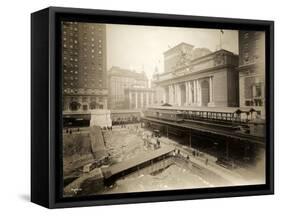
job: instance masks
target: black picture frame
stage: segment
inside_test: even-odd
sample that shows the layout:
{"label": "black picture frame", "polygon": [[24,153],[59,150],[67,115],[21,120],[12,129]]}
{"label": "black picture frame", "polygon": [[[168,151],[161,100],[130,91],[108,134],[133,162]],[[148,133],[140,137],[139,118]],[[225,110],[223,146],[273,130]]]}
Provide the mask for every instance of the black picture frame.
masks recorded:
{"label": "black picture frame", "polygon": [[[31,201],[48,208],[56,208],[101,205],[182,200],[187,200],[209,198],[231,197],[274,194],[274,21],[237,19],[191,16],[114,11],[85,9],[50,7],[31,14],[31,20]],[[61,136],[62,126],[62,91],[60,67],[61,66],[60,33],[60,20],[70,20],[120,24],[148,25],[161,26],[188,27],[205,28],[249,30],[260,30],[265,31],[266,37],[266,132],[266,184],[262,185],[240,186],[212,188],[180,190],[149,192],[103,195],[89,197],[69,198],[64,198],[61,196],[62,156],[62,140]]]}

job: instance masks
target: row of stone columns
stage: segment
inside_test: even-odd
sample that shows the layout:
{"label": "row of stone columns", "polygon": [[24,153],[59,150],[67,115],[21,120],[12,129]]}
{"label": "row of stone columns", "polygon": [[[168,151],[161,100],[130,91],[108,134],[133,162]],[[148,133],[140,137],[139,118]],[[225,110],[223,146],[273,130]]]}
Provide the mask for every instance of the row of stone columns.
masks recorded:
{"label": "row of stone columns", "polygon": [[213,104],[213,77],[209,77],[209,90],[210,88],[209,95],[210,99],[209,99],[211,104],[212,102]]}
{"label": "row of stone columns", "polygon": [[[138,109],[146,107],[143,105],[146,104],[146,106],[153,104],[154,99],[154,95],[153,92],[141,92],[135,91],[137,92],[129,92],[129,103],[130,109],[133,108]],[[134,106],[132,105],[133,101],[133,93],[135,97],[135,102]],[[144,94],[145,96],[146,99],[144,99]],[[140,99],[140,104],[139,101],[139,97]]]}
{"label": "row of stone columns", "polygon": [[[169,85],[168,88],[168,92],[164,91],[165,93],[164,98],[163,96],[163,101],[172,104],[170,105],[183,106],[187,106],[191,105],[200,106],[202,105],[202,94],[201,83],[198,79],[196,80],[192,80],[184,82]],[[209,77],[208,79],[209,85],[209,103],[213,102],[213,77]],[[182,95],[181,86],[185,85],[185,101],[186,102],[182,101]],[[167,96],[166,94],[168,94],[168,98]]]}

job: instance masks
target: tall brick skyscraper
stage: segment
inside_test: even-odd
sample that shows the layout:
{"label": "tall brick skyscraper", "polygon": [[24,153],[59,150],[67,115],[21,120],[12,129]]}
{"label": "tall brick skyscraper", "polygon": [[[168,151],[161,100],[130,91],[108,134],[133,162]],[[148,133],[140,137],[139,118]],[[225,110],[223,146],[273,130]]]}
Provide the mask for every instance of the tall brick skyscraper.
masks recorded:
{"label": "tall brick skyscraper", "polygon": [[259,108],[263,108],[265,101],[265,33],[257,31],[239,31],[239,75],[240,97],[240,107],[249,106]]}
{"label": "tall brick skyscraper", "polygon": [[106,56],[106,25],[104,24],[85,23],[73,22],[62,22],[62,52],[63,64],[62,68],[63,78],[63,92],[64,98],[63,107],[65,111],[84,111],[96,109],[107,109],[107,94],[108,96],[107,83]]}

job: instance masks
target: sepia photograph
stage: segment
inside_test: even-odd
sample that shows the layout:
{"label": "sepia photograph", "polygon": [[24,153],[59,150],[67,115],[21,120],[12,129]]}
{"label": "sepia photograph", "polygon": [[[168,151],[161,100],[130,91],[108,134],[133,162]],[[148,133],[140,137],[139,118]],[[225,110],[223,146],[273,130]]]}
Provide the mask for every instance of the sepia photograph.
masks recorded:
{"label": "sepia photograph", "polygon": [[63,197],[78,197],[108,194],[117,194],[137,192],[162,191],[266,184],[266,156],[265,57],[265,31],[155,26],[115,24],[84,22],[61,21],[61,59],[63,120],[62,139],[63,159]]}

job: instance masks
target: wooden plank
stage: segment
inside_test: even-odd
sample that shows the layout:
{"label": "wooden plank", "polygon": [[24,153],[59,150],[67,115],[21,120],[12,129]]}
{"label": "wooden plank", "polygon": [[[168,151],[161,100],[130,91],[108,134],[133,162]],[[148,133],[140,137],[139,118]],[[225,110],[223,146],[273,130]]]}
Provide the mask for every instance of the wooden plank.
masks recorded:
{"label": "wooden plank", "polygon": [[175,147],[169,146],[164,146],[152,152],[142,154],[137,157],[130,159],[126,161],[121,162],[106,168],[102,168],[103,173],[105,173],[106,178],[110,178],[109,177],[117,174],[124,171],[142,164],[146,162],[157,158],[167,154],[173,151],[174,151]]}

